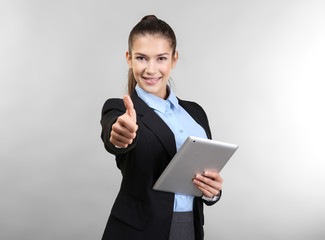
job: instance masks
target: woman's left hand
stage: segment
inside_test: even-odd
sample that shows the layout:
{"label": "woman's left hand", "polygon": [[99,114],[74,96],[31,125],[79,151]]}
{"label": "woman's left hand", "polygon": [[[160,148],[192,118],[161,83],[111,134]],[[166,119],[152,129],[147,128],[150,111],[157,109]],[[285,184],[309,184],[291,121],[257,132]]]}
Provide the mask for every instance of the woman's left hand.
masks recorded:
{"label": "woman's left hand", "polygon": [[209,198],[211,198],[219,194],[219,193],[222,189],[222,185],[223,181],[219,173],[212,171],[204,171],[203,174],[196,174],[194,180],[193,178],[193,182],[203,194],[205,196]]}

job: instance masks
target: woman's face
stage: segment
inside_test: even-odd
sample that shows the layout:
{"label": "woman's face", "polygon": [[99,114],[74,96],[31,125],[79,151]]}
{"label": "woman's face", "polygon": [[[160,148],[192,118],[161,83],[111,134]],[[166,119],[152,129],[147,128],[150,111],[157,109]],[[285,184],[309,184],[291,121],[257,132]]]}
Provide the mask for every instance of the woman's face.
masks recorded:
{"label": "woman's face", "polygon": [[175,66],[179,57],[177,51],[173,57],[172,53],[173,51],[168,40],[158,35],[148,35],[137,37],[133,41],[132,54],[126,51],[126,56],[129,67],[133,69],[133,73],[137,83],[143,90],[156,96],[165,99],[167,98],[167,93],[166,88],[169,77],[171,71]]}

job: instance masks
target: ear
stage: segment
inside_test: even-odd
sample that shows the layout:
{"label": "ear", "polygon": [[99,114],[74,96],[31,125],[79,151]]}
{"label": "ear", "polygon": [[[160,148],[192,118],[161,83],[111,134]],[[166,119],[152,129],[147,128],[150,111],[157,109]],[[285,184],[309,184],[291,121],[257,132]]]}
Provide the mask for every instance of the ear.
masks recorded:
{"label": "ear", "polygon": [[178,59],[178,52],[177,50],[172,58],[172,69],[176,66]]}
{"label": "ear", "polygon": [[126,57],[127,63],[129,66],[129,68],[132,68],[132,58],[131,53],[128,52],[130,51],[126,51]]}

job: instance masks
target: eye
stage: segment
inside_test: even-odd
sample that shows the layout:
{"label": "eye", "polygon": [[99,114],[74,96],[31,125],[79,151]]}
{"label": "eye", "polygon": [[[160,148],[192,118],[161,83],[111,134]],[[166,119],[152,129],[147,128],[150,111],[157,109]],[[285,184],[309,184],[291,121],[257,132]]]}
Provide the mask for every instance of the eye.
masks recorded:
{"label": "eye", "polygon": [[143,61],[147,60],[144,58],[146,57],[140,56],[139,56],[135,58],[138,60]]}
{"label": "eye", "polygon": [[159,57],[158,60],[160,61],[164,61],[168,59],[165,57]]}

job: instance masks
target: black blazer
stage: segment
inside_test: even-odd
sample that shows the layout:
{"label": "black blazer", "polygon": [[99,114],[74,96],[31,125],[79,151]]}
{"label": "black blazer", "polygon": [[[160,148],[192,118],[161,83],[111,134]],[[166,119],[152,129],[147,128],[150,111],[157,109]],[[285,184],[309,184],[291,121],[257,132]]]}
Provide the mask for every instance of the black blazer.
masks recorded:
{"label": "black blazer", "polygon": [[[174,136],[172,132],[162,119],[144,102],[137,95],[135,90],[131,96],[137,116],[137,121],[138,127],[137,136],[133,143],[125,149],[117,148],[109,142],[111,127],[119,116],[125,113],[126,110],[122,99],[111,99],[107,100],[103,107],[101,123],[102,127],[102,132],[101,136],[107,151],[115,155],[117,167],[120,169],[123,176],[120,190],[111,211],[102,240],[168,240],[173,212],[174,198],[174,194],[152,190],[152,187],[156,181],[176,152],[176,146]],[[196,103],[187,101],[179,100],[179,104],[193,117],[193,119],[205,129],[207,135],[211,140],[211,134],[207,117],[203,109]],[[203,209],[203,202],[209,205],[216,203],[204,201],[200,198],[195,197],[193,208],[196,240],[203,240],[203,226],[204,222]]]}

